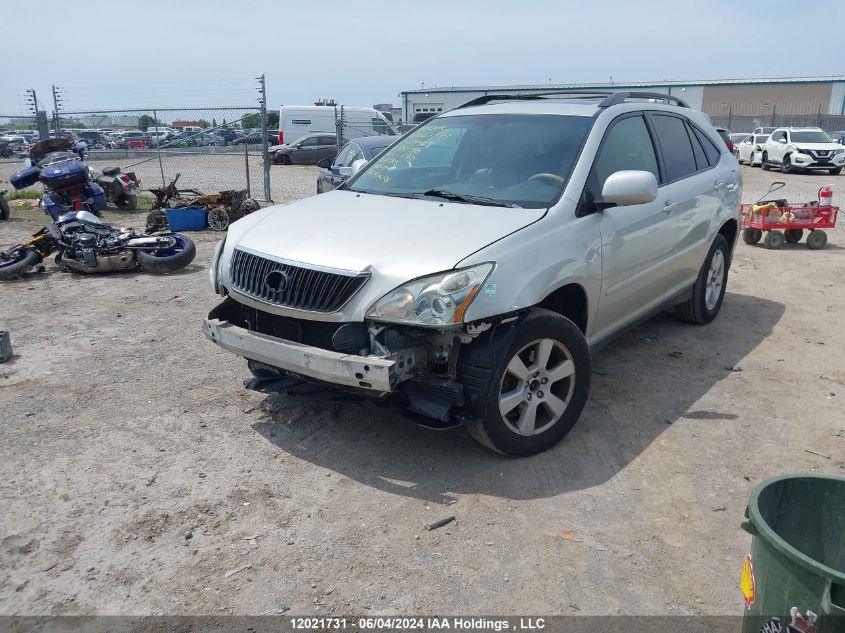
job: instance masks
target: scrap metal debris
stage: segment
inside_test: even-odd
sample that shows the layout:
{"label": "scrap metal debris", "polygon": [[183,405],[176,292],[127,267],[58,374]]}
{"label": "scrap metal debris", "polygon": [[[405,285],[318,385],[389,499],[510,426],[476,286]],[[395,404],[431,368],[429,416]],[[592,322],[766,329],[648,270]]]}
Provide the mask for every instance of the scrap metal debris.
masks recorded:
{"label": "scrap metal debris", "polygon": [[444,526],[456,520],[456,516],[449,516],[444,518],[437,521],[431,523],[425,524],[425,528],[430,531]]}

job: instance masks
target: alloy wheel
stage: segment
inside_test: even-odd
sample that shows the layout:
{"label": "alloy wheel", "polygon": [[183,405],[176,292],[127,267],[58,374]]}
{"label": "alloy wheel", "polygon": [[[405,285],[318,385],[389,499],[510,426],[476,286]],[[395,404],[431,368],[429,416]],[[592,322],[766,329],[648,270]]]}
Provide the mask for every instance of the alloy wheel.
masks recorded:
{"label": "alloy wheel", "polygon": [[546,338],[533,341],[514,354],[507,365],[501,382],[499,396],[499,410],[505,424],[515,433],[526,436],[537,435],[552,427],[563,415],[572,398],[575,385],[575,366],[571,353],[560,341]]}
{"label": "alloy wheel", "polygon": [[708,311],[715,309],[721,295],[722,288],[724,283],[725,259],[722,250],[715,250],[711,259],[705,289],[705,305]]}

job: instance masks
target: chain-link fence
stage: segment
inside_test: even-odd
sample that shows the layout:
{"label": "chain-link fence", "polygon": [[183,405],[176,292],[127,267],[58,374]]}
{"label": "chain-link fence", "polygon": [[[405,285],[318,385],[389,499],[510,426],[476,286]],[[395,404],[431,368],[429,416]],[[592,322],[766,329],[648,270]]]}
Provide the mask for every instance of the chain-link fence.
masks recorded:
{"label": "chain-link fence", "polygon": [[714,126],[723,127],[738,133],[751,132],[758,127],[819,127],[828,132],[845,130],[845,116],[822,114],[798,115],[774,113],[763,115],[730,115],[711,116],[710,118]]}
{"label": "chain-link fence", "polygon": [[178,176],[177,187],[196,190],[209,194],[224,190],[247,190],[249,197],[268,201],[272,198],[269,185],[269,164],[265,167],[266,148],[277,143],[277,136],[266,130],[266,120],[260,107],[232,107],[211,108],[141,109],[62,112],[51,121],[51,133],[87,143],[86,161],[95,169],[112,166],[133,171],[141,180],[141,189],[165,187]]}
{"label": "chain-link fence", "polygon": [[10,115],[0,114],[0,162],[17,164],[26,153],[26,148],[33,140],[37,140],[38,136],[36,118],[32,115]]}

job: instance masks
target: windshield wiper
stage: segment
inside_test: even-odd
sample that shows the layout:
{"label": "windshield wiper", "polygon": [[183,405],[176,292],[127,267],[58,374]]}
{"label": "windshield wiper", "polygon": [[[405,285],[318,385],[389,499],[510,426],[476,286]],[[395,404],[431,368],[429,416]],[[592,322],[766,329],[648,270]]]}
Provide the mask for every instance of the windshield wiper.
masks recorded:
{"label": "windshield wiper", "polygon": [[489,206],[498,206],[512,208],[522,208],[518,204],[496,200],[488,197],[471,195],[465,195],[438,189],[431,189],[418,195],[436,197],[452,201]]}

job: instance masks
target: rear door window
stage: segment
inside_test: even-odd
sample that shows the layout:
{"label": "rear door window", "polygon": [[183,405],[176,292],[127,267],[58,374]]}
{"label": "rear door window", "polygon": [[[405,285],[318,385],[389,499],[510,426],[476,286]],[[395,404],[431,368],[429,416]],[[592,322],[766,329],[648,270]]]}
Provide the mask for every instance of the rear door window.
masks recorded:
{"label": "rear door window", "polygon": [[679,117],[661,114],[654,114],[653,118],[663,159],[666,172],[664,182],[669,182],[683,178],[693,174],[697,171],[696,163],[691,142],[686,130],[684,120]]}

